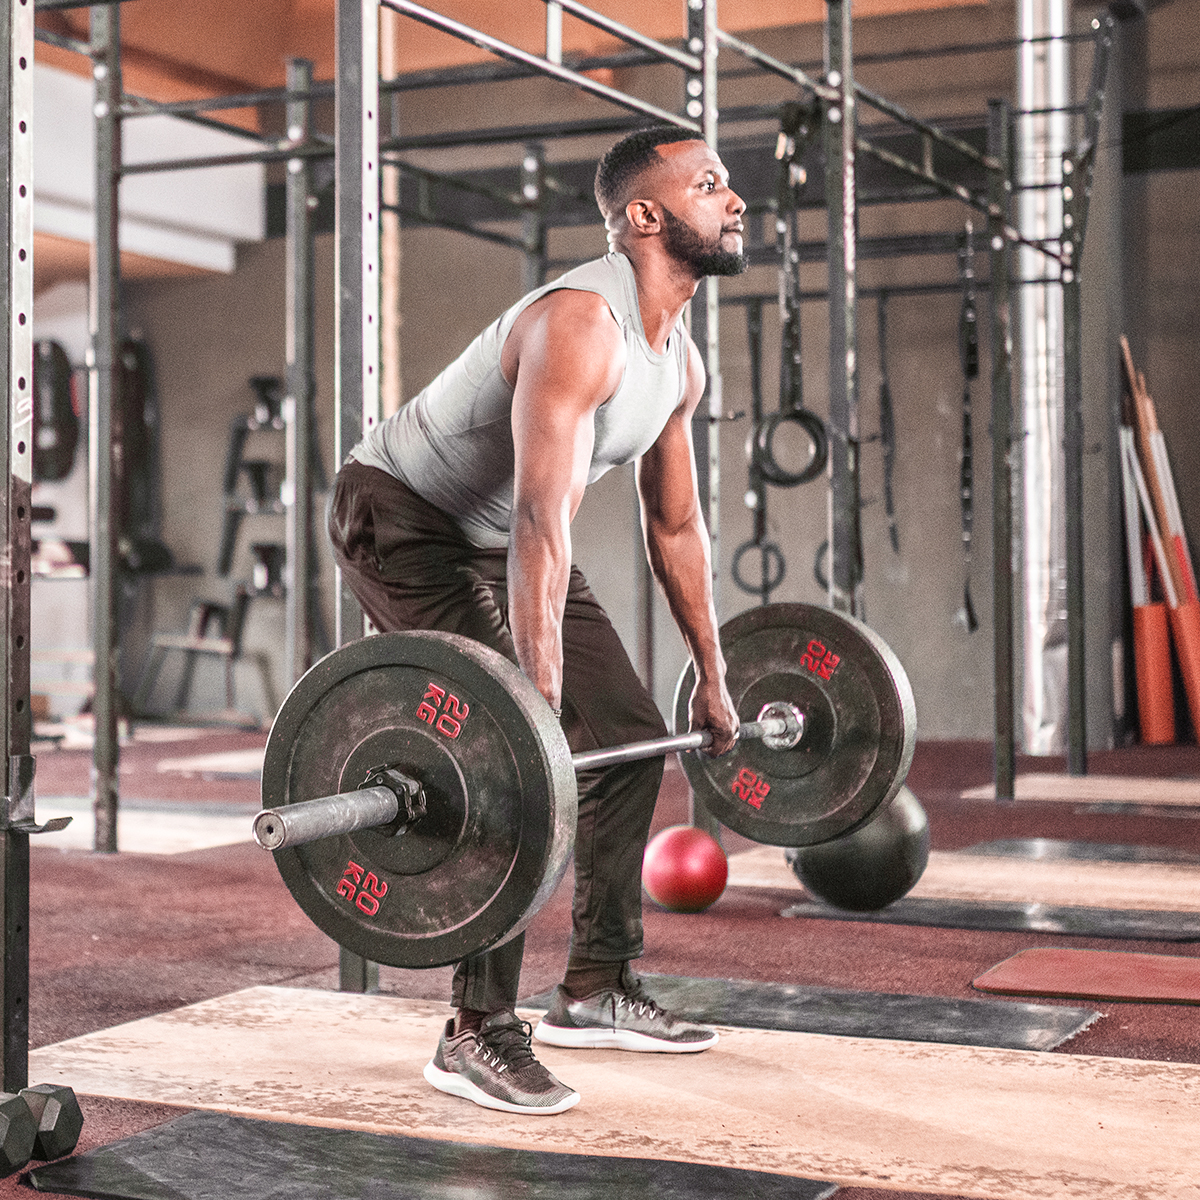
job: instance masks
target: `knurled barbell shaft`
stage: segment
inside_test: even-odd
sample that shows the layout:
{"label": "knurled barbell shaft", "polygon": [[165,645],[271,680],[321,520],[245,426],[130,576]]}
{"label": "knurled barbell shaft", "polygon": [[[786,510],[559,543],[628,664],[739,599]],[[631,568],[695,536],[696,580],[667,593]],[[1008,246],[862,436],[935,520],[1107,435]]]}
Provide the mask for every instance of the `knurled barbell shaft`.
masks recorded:
{"label": "knurled barbell shaft", "polygon": [[[253,820],[254,839],[261,847],[272,851],[305,844],[324,838],[389,824],[399,816],[399,799],[389,787],[380,786],[354,790],[260,811]],[[712,745],[713,735],[706,730],[573,754],[572,762],[576,771],[659,757],[673,752],[705,749]],[[794,746],[803,734],[804,715],[790,706],[785,706],[789,715],[764,715],[760,719],[739,725],[738,741],[779,738]],[[765,714],[774,707],[769,705],[763,710]]]}
{"label": "knurled barbell shaft", "polygon": [[[706,730],[692,732],[574,754],[571,760],[576,771],[638,761],[671,753],[707,749],[713,743],[713,735]],[[737,740],[753,740],[785,735],[790,732],[786,718],[773,716],[739,725]],[[803,714],[797,714],[802,725],[796,737],[797,742],[803,727]]]}

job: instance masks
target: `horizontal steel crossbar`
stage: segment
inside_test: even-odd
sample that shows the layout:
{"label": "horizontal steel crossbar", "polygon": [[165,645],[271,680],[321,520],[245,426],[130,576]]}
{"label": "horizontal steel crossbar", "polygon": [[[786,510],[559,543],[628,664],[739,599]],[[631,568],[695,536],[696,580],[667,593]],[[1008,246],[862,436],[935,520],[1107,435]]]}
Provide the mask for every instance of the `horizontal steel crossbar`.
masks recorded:
{"label": "horizontal steel crossbar", "polygon": [[563,11],[568,12],[579,19],[634,45],[650,51],[690,71],[699,72],[704,68],[700,57],[667,45],[640,33],[628,26],[594,11],[575,0],[543,0],[544,3],[556,3]]}
{"label": "horizontal steel crossbar", "polygon": [[495,55],[530,67],[545,75],[571,84],[589,93],[625,108],[654,118],[662,122],[701,132],[699,123],[613,88],[569,68],[527,52],[407,0],[381,0],[388,8],[470,43]]}
{"label": "horizontal steel crossbar", "polygon": [[777,59],[749,43],[742,40],[723,30],[717,30],[717,39],[720,44],[735,51],[761,67],[794,82],[824,99],[833,100],[839,96],[837,89],[819,81],[801,69]]}

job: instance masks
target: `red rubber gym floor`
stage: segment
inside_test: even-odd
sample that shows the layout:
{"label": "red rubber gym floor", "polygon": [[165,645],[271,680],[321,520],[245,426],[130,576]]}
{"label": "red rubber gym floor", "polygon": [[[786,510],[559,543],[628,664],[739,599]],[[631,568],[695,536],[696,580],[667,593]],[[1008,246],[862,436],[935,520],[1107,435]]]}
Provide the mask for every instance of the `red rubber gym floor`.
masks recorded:
{"label": "red rubber gym floor", "polygon": [[[300,912],[281,883],[270,856],[249,843],[172,855],[120,854],[112,857],[36,846],[32,853],[30,1045],[36,1047],[257,984],[337,987],[337,950]],[[787,920],[776,915],[796,894],[742,889],[729,892],[704,915],[667,914],[647,903],[644,970],[670,974],[734,978],[971,999],[970,979],[1026,947],[1050,945],[1199,957],[1200,950],[1189,944],[956,930],[822,920]],[[998,838],[1048,838],[1198,849],[1199,809],[1103,811],[1063,802],[1009,805],[957,798],[961,790],[991,779],[991,746],[984,743],[919,744],[908,783],[929,811],[933,848],[947,851]],[[156,771],[159,759],[249,748],[263,743],[265,735],[217,731],[185,743],[136,743],[122,750],[122,795],[131,800],[255,809],[258,783],[251,779],[214,779]],[[1102,1003],[1103,1018],[1055,1052],[1200,1063],[1193,1008],[1168,1004]],[[570,876],[528,932],[523,992],[532,995],[559,981],[569,928]],[[1200,779],[1200,747],[1133,748],[1090,755],[1089,768],[1098,774]],[[86,1119],[80,1152],[175,1118],[181,1109],[83,1096]],[[91,756],[87,750],[39,752],[38,797],[86,796]],[[447,999],[449,970],[406,972],[383,968],[381,991],[416,998]],[[655,828],[687,820],[687,793],[682,772],[669,768],[656,812]],[[847,1187],[837,1194],[848,1200],[918,1200],[913,1193]],[[0,1182],[0,1197],[32,1194],[16,1174]],[[1063,770],[1060,760],[1021,760],[1018,770]],[[752,845],[727,834],[730,851]]]}

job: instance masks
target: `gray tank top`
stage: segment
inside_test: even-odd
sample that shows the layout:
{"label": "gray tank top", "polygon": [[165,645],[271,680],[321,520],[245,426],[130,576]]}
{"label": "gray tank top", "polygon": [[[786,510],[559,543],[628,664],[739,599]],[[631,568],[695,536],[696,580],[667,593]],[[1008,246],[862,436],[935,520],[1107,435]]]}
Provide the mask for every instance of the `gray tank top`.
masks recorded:
{"label": "gray tank top", "polygon": [[688,338],[681,320],[672,331],[662,355],[651,349],[643,329],[631,262],[618,252],[576,268],[523,298],[480,334],[462,354],[396,414],[375,426],[349,454],[354,461],[386,471],[455,520],[471,543],[484,549],[508,546],[514,487],[514,451],[511,418],[513,391],[501,373],[501,349],[517,317],[533,302],[555,289],[591,291],[603,297],[623,331],[627,360],[618,390],[594,413],[594,447],[587,480],[589,484],[613,467],[635,459],[651,447],[682,400],[686,384]]}

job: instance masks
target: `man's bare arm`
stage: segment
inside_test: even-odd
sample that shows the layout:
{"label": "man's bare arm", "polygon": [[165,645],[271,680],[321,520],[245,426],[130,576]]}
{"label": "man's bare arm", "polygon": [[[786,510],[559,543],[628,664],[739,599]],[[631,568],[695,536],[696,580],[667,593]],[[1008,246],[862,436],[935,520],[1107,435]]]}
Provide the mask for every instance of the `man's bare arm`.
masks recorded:
{"label": "man's bare arm", "polygon": [[732,747],[739,722],[724,683],[725,664],[720,648],[711,579],[711,549],[698,495],[694,452],[691,437],[691,420],[703,392],[704,378],[697,348],[690,343],[687,387],[683,402],[671,416],[659,438],[640,460],[637,470],[645,542],[651,567],[663,589],[696,669],[697,682],[691,699],[691,722],[694,729],[709,729],[714,735],[713,753],[723,753]]}
{"label": "man's bare arm", "polygon": [[561,707],[562,671],[562,621],[571,563],[570,525],[586,485],[594,441],[593,415],[618,387],[624,365],[624,341],[605,301],[594,293],[566,290],[552,292],[522,313],[506,340],[501,362],[505,377],[515,384],[512,419],[515,454],[514,503],[508,555],[509,618],[520,666],[554,708]]}

